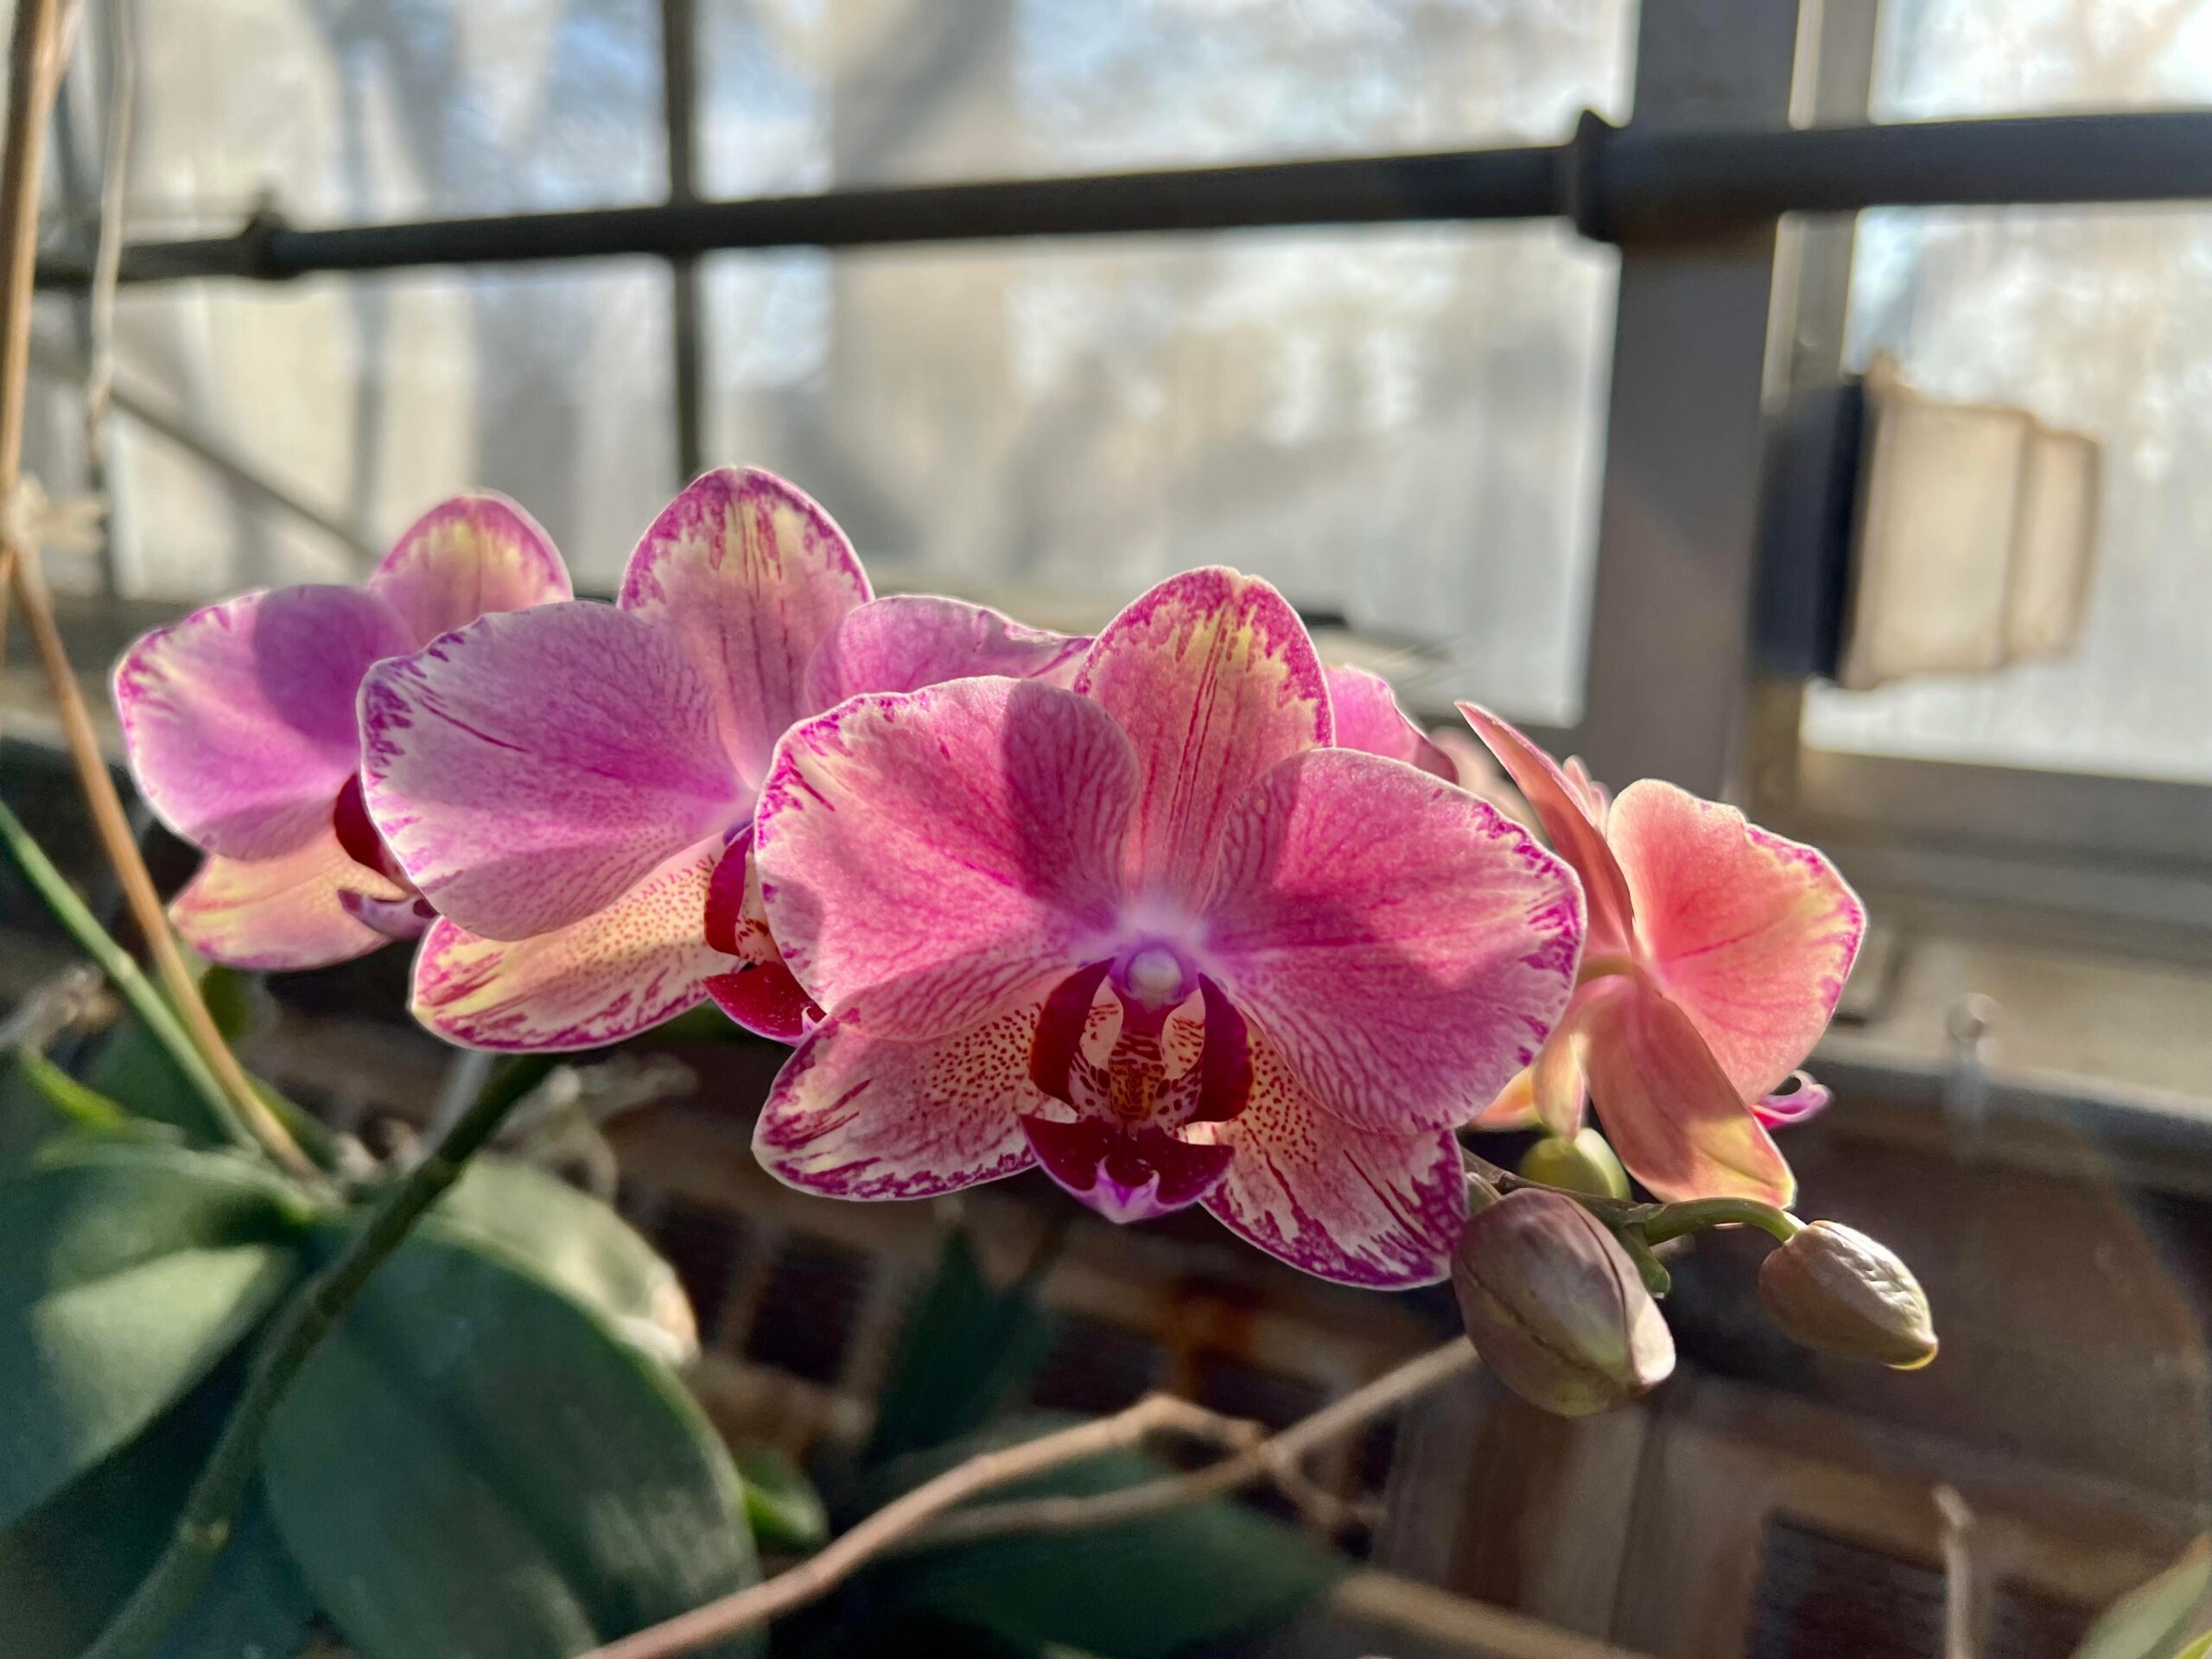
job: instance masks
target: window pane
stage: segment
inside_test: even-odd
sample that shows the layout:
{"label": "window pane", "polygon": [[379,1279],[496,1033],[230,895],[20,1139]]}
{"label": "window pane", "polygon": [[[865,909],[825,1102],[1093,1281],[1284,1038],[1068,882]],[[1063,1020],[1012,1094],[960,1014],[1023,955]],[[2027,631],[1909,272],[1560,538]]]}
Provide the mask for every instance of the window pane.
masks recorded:
{"label": "window pane", "polygon": [[[1551,226],[1306,232],[848,255],[730,256],[710,264],[714,453],[782,467],[820,493],[895,583],[942,586],[1038,611],[1048,594],[1072,626],[1097,620],[1158,575],[1212,558],[1267,574],[1310,610],[1333,613],[1408,653],[1389,663],[1426,701],[1485,695],[1532,718],[1571,718],[1578,700],[1614,259]],[[1526,141],[1563,135],[1582,105],[1624,111],[1633,9],[1624,0],[1332,0],[1292,8],[1236,0],[709,0],[702,58],[706,189],[726,194]]]}
{"label": "window pane", "polygon": [[855,183],[1127,168],[1290,156],[1460,146],[1564,136],[1585,105],[1619,116],[1626,109],[1632,5],[1621,0],[1325,0],[1294,6],[1243,0],[706,0],[702,49],[706,188],[729,195]]}
{"label": "window pane", "polygon": [[312,223],[570,207],[659,199],[666,188],[657,0],[396,0],[396,3],[327,5],[308,0],[195,0],[135,6],[142,90],[130,186],[136,229],[149,232],[184,223],[220,228],[249,210],[264,190],[295,219]]}
{"label": "window pane", "polygon": [[[118,385],[207,435],[262,476],[381,547],[437,498],[466,486],[494,487],[521,499],[563,545],[580,584],[610,589],[638,533],[670,493],[674,474],[667,279],[658,263],[370,280],[318,279],[274,289],[210,283],[124,290],[118,309]],[[114,423],[118,574],[124,594],[194,600],[277,582],[349,580],[360,561],[332,537],[238,490],[169,440],[120,415]],[[69,477],[69,454],[58,453],[46,476]]]}
{"label": "window pane", "polygon": [[2212,312],[2203,302],[2212,267],[2212,215],[2196,210],[1865,214],[1860,225],[1851,327],[1853,361],[1891,350],[1916,384],[1937,396],[2024,405],[2056,424],[2088,430],[2106,444],[2102,509],[2088,616],[2075,654],[2067,662],[2018,664],[1986,677],[1902,683],[1861,695],[1817,688],[1808,706],[1807,736],[1819,746],[1914,756],[2212,781],[2212,729],[2202,712],[2212,677],[2203,650],[2204,618],[2212,613],[2212,476],[2201,460],[2212,448]]}
{"label": "window pane", "polygon": [[1004,604],[1039,623],[1092,627],[1151,581],[1191,564],[1220,561],[1271,577],[1308,612],[1334,613],[1393,653],[1384,665],[1427,707],[1479,695],[1531,718],[1569,718],[1579,699],[1614,261],[1554,226],[1307,232],[849,255],[728,256],[710,264],[714,453],[787,471],[844,522],[885,587],[938,588]]}
{"label": "window pane", "polygon": [[1877,119],[1900,120],[2212,103],[2212,0],[1883,0],[1874,105]]}

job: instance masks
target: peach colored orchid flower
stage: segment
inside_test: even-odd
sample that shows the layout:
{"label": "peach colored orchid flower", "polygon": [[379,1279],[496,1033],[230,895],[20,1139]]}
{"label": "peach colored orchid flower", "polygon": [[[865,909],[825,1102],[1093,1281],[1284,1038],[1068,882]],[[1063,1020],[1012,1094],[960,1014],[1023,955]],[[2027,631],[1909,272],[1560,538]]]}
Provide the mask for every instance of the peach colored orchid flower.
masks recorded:
{"label": "peach colored orchid flower", "polygon": [[176,834],[209,855],[170,911],[181,936],[205,957],[235,967],[270,970],[315,968],[357,957],[391,939],[420,936],[431,914],[391,857],[362,807],[356,704],[359,686],[375,661],[404,654],[481,615],[569,600],[570,580],[551,542],[522,509],[500,497],[475,493],[447,500],[417,520],[359,588],[314,584],[250,593],[198,612],[135,643],[117,665],[113,689],[130,765],[143,798]]}
{"label": "peach colored orchid flower", "polygon": [[1418,755],[1423,745],[1378,682],[1326,678],[1297,616],[1268,583],[1213,568],[1173,577],[1139,598],[1090,645],[1072,687],[980,678],[849,701],[785,735],[761,794],[755,854],[765,914],[796,976],[829,1014],[788,1060],[758,1124],[754,1149],[770,1172],[803,1189],[848,1198],[909,1198],[947,1192],[1039,1165],[1069,1192],[1110,1219],[1137,1220],[1198,1203],[1251,1243],[1309,1272],[1354,1284],[1399,1287],[1442,1278],[1465,1216],[1465,1179],[1452,1128],[1535,1055],[1568,998],[1581,939],[1582,899],[1570,872],[1516,824],[1418,766],[1337,746],[1336,695],[1363,740]]}
{"label": "peach colored orchid flower", "polygon": [[1657,780],[1637,781],[1611,800],[1574,760],[1564,767],[1487,709],[1462,702],[1460,709],[1528,799],[1555,849],[1579,872],[1588,899],[1589,931],[1578,988],[1568,1009],[1534,1065],[1514,1080],[1481,1117],[1484,1128],[1538,1120],[1555,1134],[1573,1135],[1591,1097],[1622,1163],[1649,1189],[1667,1199],[1735,1195],[1787,1205],[1795,1181],[1766,1127],[1806,1115],[1827,1099],[1815,1084],[1777,1096],[1829,1022],[1864,932],[1864,909],[1834,867],[1817,851],[1750,824],[1739,812]]}
{"label": "peach colored orchid flower", "polygon": [[753,804],[774,745],[788,726],[860,690],[903,690],[961,675],[1051,673],[1089,642],[1025,629],[982,607],[934,598],[874,599],[851,544],[823,511],[795,487],[765,472],[722,469],[696,480],[654,521],[632,553],[615,604],[578,601],[483,619],[369,673],[361,696],[362,767],[367,807],[401,868],[438,912],[415,966],[414,1012],[430,1029],[459,1044],[503,1050],[574,1049],[617,1041],[714,997],[734,1020],[761,1034],[792,1042],[818,1014],[785,967],[751,880]]}

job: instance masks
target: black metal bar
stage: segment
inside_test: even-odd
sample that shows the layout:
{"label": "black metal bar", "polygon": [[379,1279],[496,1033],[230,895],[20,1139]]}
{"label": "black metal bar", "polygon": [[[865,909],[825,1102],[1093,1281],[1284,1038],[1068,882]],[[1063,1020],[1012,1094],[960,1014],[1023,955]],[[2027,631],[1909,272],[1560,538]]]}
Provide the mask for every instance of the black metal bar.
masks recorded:
{"label": "black metal bar", "polygon": [[[673,413],[677,484],[686,483],[704,470],[702,303],[697,255],[681,255],[670,259]],[[697,199],[696,0],[662,0],[663,99],[670,204],[693,204]]]}
{"label": "black metal bar", "polygon": [[[969,184],[836,191],[817,195],[664,205],[309,230],[262,218],[233,237],[136,245],[124,252],[123,278],[134,283],[217,276],[270,281],[310,273],[646,255],[680,258],[720,250],[797,246],[858,248],[996,238],[1174,232],[1273,226],[1567,218],[1587,236],[1624,243],[1706,234],[1796,212],[1847,212],[1872,207],[2134,202],[2212,199],[2212,111],[1975,120],[1775,131],[1641,133],[1586,117],[1573,141],[1559,145]],[[41,283],[82,282],[83,267],[57,260],[41,265]]]}

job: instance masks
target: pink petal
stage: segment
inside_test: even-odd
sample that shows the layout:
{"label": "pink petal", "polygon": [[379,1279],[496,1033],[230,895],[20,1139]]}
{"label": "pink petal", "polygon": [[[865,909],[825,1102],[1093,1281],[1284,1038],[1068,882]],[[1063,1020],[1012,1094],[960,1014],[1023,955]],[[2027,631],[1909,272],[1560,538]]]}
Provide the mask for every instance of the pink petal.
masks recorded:
{"label": "pink petal", "polygon": [[341,901],[347,889],[375,888],[379,896],[397,898],[399,892],[357,866],[327,829],[321,835],[277,857],[247,861],[212,855],[171,903],[169,913],[181,938],[203,957],[230,967],[264,971],[287,971],[322,967],[359,957],[386,942],[385,937],[350,916]]}
{"label": "pink petal", "polygon": [[1573,868],[1586,888],[1589,917],[1588,955],[1594,957],[1625,954],[1631,938],[1633,912],[1630,892],[1580,785],[1543,752],[1508,723],[1479,706],[1462,702],[1457,707],[1506,770],[1537,815],[1551,845]]}
{"label": "pink petal", "polygon": [[1541,1120],[1535,1103],[1533,1066],[1518,1072],[1480,1113],[1465,1127],[1488,1131],[1516,1130],[1536,1127]]}
{"label": "pink petal", "polygon": [[806,670],[804,699],[810,711],[824,710],[855,693],[909,691],[948,680],[988,674],[1022,679],[1048,675],[1079,660],[1089,641],[1027,627],[993,610],[952,599],[931,596],[898,596],[870,601],[842,616],[824,638]]}
{"label": "pink petal", "polygon": [[1719,1065],[1688,1016],[1664,996],[1630,976],[1595,981],[1577,1001],[1577,1027],[1586,1033],[1589,1083],[1605,1134],[1625,1167],[1662,1199],[1738,1195],[1786,1207],[1794,1196],[1795,1182],[1784,1160]]}
{"label": "pink petal", "polygon": [[416,962],[412,1011],[423,1024],[449,1041],[473,1047],[514,1051],[572,1050],[600,1046],[634,1035],[698,1004],[707,980],[728,964],[705,944],[701,926],[706,888],[722,843],[718,835],[681,850],[600,912],[563,928],[517,942],[499,942],[471,935],[444,917],[433,924]]}
{"label": "pink petal", "polygon": [[772,932],[799,981],[825,1009],[864,1001],[874,1034],[913,1041],[967,1028],[1045,990],[1076,967],[1116,915],[1119,861],[1136,798],[1136,766],[1128,741],[1105,714],[1077,695],[1032,682],[968,678],[911,693],[858,697],[791,731],[780,747],[756,817],[755,854]]}
{"label": "pink petal", "polygon": [[334,797],[360,761],[354,699],[363,676],[373,662],[411,650],[413,643],[396,614],[379,600],[357,590],[333,586],[302,586],[248,594],[200,611],[138,640],[117,665],[114,690],[124,740],[143,794],[162,821],[189,842],[234,858],[263,859],[294,850],[327,833]]}
{"label": "pink petal", "polygon": [[709,994],[734,1020],[757,1034],[784,1043],[796,1043],[823,1017],[785,964],[768,925],[760,896],[757,867],[752,856],[753,827],[748,823],[730,840],[715,867],[708,892],[705,912],[705,938],[712,949],[738,962],[706,982]]}
{"label": "pink petal", "polygon": [[724,468],[702,475],[663,512],[632,554],[618,602],[672,639],[710,688],[722,743],[739,775],[756,787],[766,773],[772,747],[787,728],[811,711],[804,686],[807,664],[839,618],[871,597],[868,581],[850,543],[823,510],[796,487],[765,471]]}
{"label": "pink petal", "polygon": [[437,916],[426,899],[411,893],[395,899],[385,899],[347,889],[338,893],[340,904],[348,916],[391,941],[406,941],[420,938]]}
{"label": "pink petal", "polygon": [[668,856],[741,817],[745,793],[717,745],[709,690],[666,639],[638,620],[602,604],[575,602],[485,617],[411,657],[380,665],[362,687],[363,774],[368,809],[413,884],[457,927],[488,938],[523,939],[568,925],[607,906]]}
{"label": "pink petal", "polygon": [[1743,1099],[1753,1101],[1772,1090],[1808,1054],[1833,1015],[1865,929],[1864,909],[1834,867],[1817,851],[1752,826],[1735,809],[1700,799],[1662,781],[1643,780],[1625,789],[1612,806],[1609,837],[1634,898],[1638,941],[1654,975],[1670,999],[1689,1016]]}
{"label": "pink petal", "polygon": [[1459,790],[1395,761],[1332,748],[1294,756],[1269,772],[1232,808],[1222,833],[1218,886],[1207,913],[1209,949],[1218,982],[1274,1044],[1301,1084],[1331,1113],[1367,1129],[1401,1135],[1466,1122],[1536,1053],[1569,1001],[1584,926],[1580,891],[1570,871],[1523,830]]}
{"label": "pink petal", "polygon": [[1768,1128],[1792,1126],[1807,1121],[1827,1109],[1833,1103],[1833,1090],[1814,1080],[1808,1074],[1800,1070],[1785,1081],[1792,1085],[1786,1092],[1770,1093],[1751,1103],[1753,1115]]}
{"label": "pink petal", "polygon": [[874,1037],[853,1009],[836,1012],[800,1045],[783,1067],[756,1126],[753,1147],[764,1168],[789,1185],[839,1198],[887,1199],[932,1197],[1018,1173],[1034,1161],[1019,1116],[1045,1103],[1028,1080],[1028,1050],[1039,1009],[1032,1003],[948,1039],[915,1045]]}
{"label": "pink petal", "polygon": [[1287,756],[1331,742],[1332,728],[1325,677],[1303,626],[1283,597],[1265,582],[1217,566],[1187,572],[1155,586],[1125,609],[1093,642],[1076,687],[1110,713],[1134,742],[1141,772],[1141,796],[1132,851],[1132,880],[1141,889],[1196,904],[1202,900],[1213,868],[1214,844],[1230,807],[1255,779]]}
{"label": "pink petal", "polygon": [[1450,1133],[1377,1134],[1352,1128],[1305,1094],[1281,1056],[1262,1042],[1255,1046],[1255,1081],[1249,1103],[1238,1117],[1210,1131],[1231,1154],[1227,1173],[1202,1202],[1220,1221],[1251,1243],[1307,1273],[1353,1285],[1395,1290],[1444,1279],[1465,1216],[1465,1179],[1459,1149]]}
{"label": "pink petal", "polygon": [[1387,679],[1365,670],[1348,665],[1335,665],[1325,671],[1333,714],[1334,741],[1337,747],[1366,752],[1411,764],[1450,783],[1459,782],[1456,763],[1403,713]]}
{"label": "pink petal", "polygon": [[483,615],[569,600],[574,594],[565,566],[546,534],[520,506],[503,496],[486,493],[458,495],[430,509],[410,528],[368,578],[367,589],[389,603],[407,626],[417,646]]}

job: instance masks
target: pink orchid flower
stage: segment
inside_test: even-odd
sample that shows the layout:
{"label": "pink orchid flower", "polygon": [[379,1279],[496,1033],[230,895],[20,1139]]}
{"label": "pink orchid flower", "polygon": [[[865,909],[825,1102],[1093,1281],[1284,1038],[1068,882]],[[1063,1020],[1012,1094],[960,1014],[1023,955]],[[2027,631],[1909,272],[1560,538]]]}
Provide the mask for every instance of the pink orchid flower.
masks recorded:
{"label": "pink orchid flower", "polygon": [[[1139,598],[1092,643],[1071,688],[982,678],[851,701],[785,735],[764,788],[755,835],[764,912],[798,978],[829,1014],[787,1061],[756,1128],[755,1153],[787,1184],[843,1198],[910,1198],[947,1192],[1039,1165],[1066,1190],[1109,1218],[1135,1221],[1198,1203],[1247,1240],[1311,1273],[1354,1284],[1400,1287],[1442,1278],[1465,1216],[1465,1178],[1452,1129],[1536,1052],[1570,995],[1583,927],[1580,891],[1566,866],[1486,805],[1416,766],[1338,747],[1332,690],[1296,614],[1267,583],[1215,568],[1173,577]],[[1389,746],[1411,741],[1376,709],[1369,733]]]}
{"label": "pink orchid flower", "polygon": [[817,1013],[784,965],[751,877],[753,804],[774,744],[788,726],[861,690],[903,690],[958,675],[1050,673],[1088,642],[1024,629],[982,607],[933,598],[874,600],[855,550],[826,512],[793,486],[766,472],[726,469],[702,475],[662,512],[633,550],[615,604],[578,601],[482,619],[368,675],[361,696],[363,772],[368,809],[406,875],[439,912],[415,964],[415,1014],[450,1041],[497,1050],[594,1047],[635,1033],[713,997],[741,1024],[778,1040],[797,1040]]}
{"label": "pink orchid flower", "polygon": [[362,805],[356,702],[360,681],[377,660],[403,655],[478,616],[569,599],[569,575],[545,533],[515,504],[491,494],[458,496],[432,509],[403,536],[360,588],[314,584],[245,594],[144,636],[124,654],[114,674],[114,692],[130,761],[143,798],[173,831],[210,855],[170,909],[180,934],[205,957],[235,967],[276,970],[328,966],[424,931],[430,914],[381,842]]}
{"label": "pink orchid flower", "polygon": [[1740,812],[1656,780],[1637,781],[1611,800],[1575,760],[1562,767],[1502,719],[1465,702],[1459,709],[1526,797],[1554,848],[1580,874],[1588,900],[1588,937],[1575,998],[1540,1057],[1483,1115],[1484,1128],[1537,1120],[1558,1135],[1574,1133],[1591,1095],[1621,1161],[1646,1186],[1666,1199],[1734,1195],[1787,1205],[1795,1179],[1766,1128],[1809,1115],[1827,1096],[1807,1079],[1795,1094],[1777,1095],[1829,1023],[1864,932],[1864,911],[1850,887],[1821,853],[1748,823]]}

